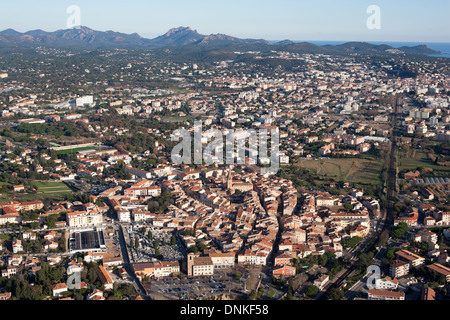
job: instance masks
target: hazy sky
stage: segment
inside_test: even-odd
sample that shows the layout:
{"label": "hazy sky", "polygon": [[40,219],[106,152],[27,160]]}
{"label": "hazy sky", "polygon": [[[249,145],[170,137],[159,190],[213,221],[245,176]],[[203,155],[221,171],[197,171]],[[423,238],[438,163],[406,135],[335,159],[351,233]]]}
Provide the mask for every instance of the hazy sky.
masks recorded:
{"label": "hazy sky", "polygon": [[[243,38],[263,38],[267,40],[285,40],[384,41],[437,42],[450,42],[450,0],[345,0],[341,1],[323,0],[229,0],[225,1],[205,0],[168,0],[163,1],[143,0],[129,0],[125,1],[113,0],[20,0],[10,1],[2,0],[1,9],[0,30],[11,28],[21,32],[38,29],[49,31],[67,28],[67,21],[70,15],[66,11],[70,5],[77,5],[80,9],[81,24],[96,30],[104,31],[109,30],[127,33],[136,32],[145,37],[152,38],[163,34],[172,27],[189,26],[202,34],[221,33]],[[370,5],[377,5],[381,11],[381,29],[370,30],[365,23],[370,15],[366,11]]]}

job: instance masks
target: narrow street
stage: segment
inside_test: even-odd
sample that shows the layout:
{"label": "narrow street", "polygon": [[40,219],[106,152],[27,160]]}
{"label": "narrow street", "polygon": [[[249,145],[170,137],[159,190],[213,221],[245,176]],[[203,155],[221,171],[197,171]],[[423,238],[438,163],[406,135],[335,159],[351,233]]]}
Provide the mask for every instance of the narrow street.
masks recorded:
{"label": "narrow street", "polygon": [[123,260],[123,266],[132,279],[133,283],[134,286],[137,291],[144,299],[148,300],[149,298],[146,294],[145,290],[142,286],[139,280],[135,277],[134,273],[130,264],[130,260],[128,254],[126,240],[125,242],[122,226],[119,224],[114,225],[116,226],[119,237],[121,252],[121,256]]}

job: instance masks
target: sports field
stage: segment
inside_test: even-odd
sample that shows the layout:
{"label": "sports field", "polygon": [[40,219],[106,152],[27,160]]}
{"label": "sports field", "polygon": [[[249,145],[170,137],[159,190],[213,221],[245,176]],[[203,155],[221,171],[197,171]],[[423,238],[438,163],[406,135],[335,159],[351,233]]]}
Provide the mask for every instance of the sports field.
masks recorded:
{"label": "sports field", "polygon": [[102,150],[98,148],[93,146],[89,146],[87,147],[83,147],[71,149],[63,150],[56,151],[58,155],[71,154],[78,154],[76,153],[80,151],[91,150]]}
{"label": "sports field", "polygon": [[39,194],[43,194],[50,195],[62,193],[72,192],[71,190],[65,183],[61,182],[34,182],[34,184],[37,188],[37,193]]}

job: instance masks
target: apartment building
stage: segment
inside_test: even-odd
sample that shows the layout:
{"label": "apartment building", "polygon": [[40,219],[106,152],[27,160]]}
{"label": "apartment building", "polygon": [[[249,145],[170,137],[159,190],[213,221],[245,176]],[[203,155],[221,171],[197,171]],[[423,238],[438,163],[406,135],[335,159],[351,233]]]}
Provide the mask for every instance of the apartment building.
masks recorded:
{"label": "apartment building", "polygon": [[134,185],[130,188],[124,190],[124,195],[130,197],[147,196],[151,196],[155,197],[160,195],[161,193],[161,189],[159,186],[153,185],[147,186],[139,183],[135,185]]}
{"label": "apartment building", "polygon": [[405,294],[404,292],[400,292],[385,290],[373,289],[369,289],[368,292],[368,300],[405,300]]}
{"label": "apartment building", "polygon": [[395,253],[396,257],[401,260],[408,262],[410,265],[410,267],[414,267],[412,268],[418,267],[424,264],[425,260],[425,258],[419,256],[407,250],[400,250]]}
{"label": "apartment building", "polygon": [[21,217],[16,209],[12,206],[6,206],[2,208],[0,216],[0,225],[3,225],[7,223],[18,224],[22,221]]}
{"label": "apartment building", "polygon": [[23,202],[21,205],[23,211],[30,211],[39,210],[43,208],[44,207],[44,203],[41,201],[33,201],[29,202]]}
{"label": "apartment building", "polygon": [[103,223],[103,217],[101,213],[97,210],[92,210],[94,211],[76,211],[67,213],[66,217],[67,225],[70,227],[90,227],[100,225]]}
{"label": "apartment building", "polygon": [[214,274],[214,265],[212,261],[211,257],[204,257],[196,256],[195,254],[191,253],[189,253],[187,259],[187,274],[190,276],[209,276]]}
{"label": "apartment building", "polygon": [[132,264],[132,268],[137,277],[141,279],[146,276],[153,278],[158,278],[170,276],[180,273],[180,265],[179,261],[174,260],[172,261],[161,261],[145,263],[136,263]]}
{"label": "apartment building", "polygon": [[445,276],[446,282],[450,282],[450,268],[449,268],[438,263],[436,263],[426,266],[431,270],[441,275]]}
{"label": "apartment building", "polygon": [[217,252],[219,253],[210,253],[209,256],[210,257],[215,269],[227,268],[231,268],[234,267],[235,263],[235,255],[233,252],[223,253]]}
{"label": "apartment building", "polygon": [[240,254],[238,254],[238,263],[240,264],[247,265],[245,264],[252,265],[265,265],[267,262],[267,258],[268,254],[266,254],[263,252],[258,252],[247,249],[244,253]]}
{"label": "apartment building", "polygon": [[293,262],[292,264],[293,257],[291,253],[287,252],[280,252],[274,259],[274,265],[277,266],[292,266]]}
{"label": "apartment building", "polygon": [[376,288],[382,290],[394,290],[398,288],[398,283],[399,283],[398,279],[395,278],[393,279],[389,277],[388,277],[381,279],[377,279],[375,282]]}
{"label": "apartment building", "polygon": [[394,260],[390,265],[389,272],[390,276],[394,278],[398,278],[404,276],[408,274],[410,269],[410,265],[408,262],[400,260]]}
{"label": "apartment building", "polygon": [[113,285],[114,283],[111,276],[107,270],[102,266],[104,265],[100,265],[95,267],[94,268],[97,273],[97,274],[105,289],[106,290],[111,290],[113,289]]}
{"label": "apartment building", "polygon": [[436,244],[438,240],[438,238],[437,234],[427,230],[421,230],[417,233],[421,238],[421,240],[426,242]]}

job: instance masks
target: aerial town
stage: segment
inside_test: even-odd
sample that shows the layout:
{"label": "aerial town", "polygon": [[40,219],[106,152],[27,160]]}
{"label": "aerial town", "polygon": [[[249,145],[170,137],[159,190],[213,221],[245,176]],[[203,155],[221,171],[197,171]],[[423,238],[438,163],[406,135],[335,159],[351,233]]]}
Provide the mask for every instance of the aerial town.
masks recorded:
{"label": "aerial town", "polygon": [[[238,49],[202,59],[159,50],[100,49],[86,52],[41,46],[31,51],[0,55],[0,300],[431,300],[450,300],[450,89],[449,59],[407,54],[393,49],[380,55],[312,53],[281,47],[258,51]],[[180,128],[194,135],[194,121],[202,124],[201,147],[205,150],[219,131],[222,135],[264,129],[279,135],[279,151],[274,155],[280,168],[273,174],[260,171],[271,163],[265,157],[251,158],[251,142],[245,143],[245,155],[232,151],[233,163],[225,163],[219,156],[194,163],[176,163],[171,152],[180,140],[176,133]]]}

